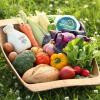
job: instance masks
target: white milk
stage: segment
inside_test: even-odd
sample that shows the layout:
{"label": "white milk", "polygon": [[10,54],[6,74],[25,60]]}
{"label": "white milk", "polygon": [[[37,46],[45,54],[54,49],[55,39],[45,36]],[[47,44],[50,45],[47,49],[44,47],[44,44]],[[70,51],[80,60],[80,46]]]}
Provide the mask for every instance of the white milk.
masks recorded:
{"label": "white milk", "polygon": [[3,29],[3,30],[7,35],[8,42],[12,44],[14,47],[16,52],[19,53],[31,47],[31,43],[27,36],[23,33],[18,31],[19,30],[14,29],[14,26],[11,24],[6,25]]}

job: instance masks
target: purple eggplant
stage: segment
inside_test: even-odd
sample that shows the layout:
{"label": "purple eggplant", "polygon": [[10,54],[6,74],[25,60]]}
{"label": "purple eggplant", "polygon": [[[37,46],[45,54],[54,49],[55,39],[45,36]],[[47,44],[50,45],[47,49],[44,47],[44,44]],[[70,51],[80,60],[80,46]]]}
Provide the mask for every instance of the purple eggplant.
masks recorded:
{"label": "purple eggplant", "polygon": [[58,33],[56,38],[55,41],[56,45],[61,45],[62,42],[64,37],[61,33]]}
{"label": "purple eggplant", "polygon": [[55,41],[56,44],[55,45],[56,47],[59,51],[63,49],[62,48],[64,47],[65,42],[63,42],[64,35],[63,37],[62,33],[58,33],[56,38]]}
{"label": "purple eggplant", "polygon": [[56,53],[61,53],[62,51],[62,49],[57,46],[54,47],[56,48],[54,48]]}
{"label": "purple eggplant", "polygon": [[85,35],[87,33],[85,31],[81,30],[77,31],[73,30],[62,30],[62,33],[68,32],[74,34],[75,36],[78,35]]}
{"label": "purple eggplant", "polygon": [[46,36],[45,34],[42,45],[44,45],[50,41],[51,39],[51,38],[50,34],[47,34]]}
{"label": "purple eggplant", "polygon": [[51,30],[49,31],[52,39],[55,39],[57,36],[58,32],[55,30]]}
{"label": "purple eggplant", "polygon": [[78,30],[80,30],[83,31],[81,30],[86,31],[85,26],[80,20],[79,24],[80,22],[80,29]]}
{"label": "purple eggplant", "polygon": [[89,42],[90,40],[90,38],[86,36],[82,35],[77,35],[76,38],[82,38],[84,41]]}

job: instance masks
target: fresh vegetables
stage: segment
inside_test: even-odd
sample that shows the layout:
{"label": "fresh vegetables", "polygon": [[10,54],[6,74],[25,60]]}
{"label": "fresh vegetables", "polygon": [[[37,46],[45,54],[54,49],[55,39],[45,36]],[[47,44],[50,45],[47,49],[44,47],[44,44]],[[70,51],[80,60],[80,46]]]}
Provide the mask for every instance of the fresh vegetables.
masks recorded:
{"label": "fresh vegetables", "polygon": [[45,82],[57,80],[59,77],[59,71],[55,68],[45,64],[40,64],[36,66],[35,67],[30,69],[26,71],[22,77],[23,80],[28,83],[36,83]]}
{"label": "fresh vegetables", "polygon": [[42,45],[44,45],[48,43],[51,39],[51,35],[50,34],[46,34],[48,35],[45,35],[43,40]]}
{"label": "fresh vegetables", "polygon": [[50,59],[47,53],[43,52],[40,52],[36,54],[36,64],[49,64],[50,63]]}
{"label": "fresh vegetables", "polygon": [[62,32],[60,31],[58,32],[54,30],[52,30],[51,29],[50,34],[52,38],[53,40],[54,38],[56,48],[61,52],[63,48],[64,48],[67,43],[75,38],[75,35],[71,33],[67,32]]}
{"label": "fresh vegetables", "polygon": [[29,24],[22,23],[18,25],[20,26],[19,27],[22,32],[25,33],[31,42],[32,45],[38,47],[39,47],[39,45],[36,40],[33,34],[30,26],[29,25]]}
{"label": "fresh vegetables", "polygon": [[83,69],[81,75],[85,77],[89,76],[90,73],[89,70],[85,69]]}
{"label": "fresh vegetables", "polygon": [[80,30],[86,32],[86,30],[85,26],[82,21],[79,21],[80,25]]}
{"label": "fresh vegetables", "polygon": [[10,52],[14,51],[14,48],[12,44],[7,42],[3,44],[3,47],[6,53],[10,53]]}
{"label": "fresh vegetables", "polygon": [[82,30],[74,31],[76,30],[62,30],[62,32],[68,32],[74,34],[75,36],[80,35],[86,35],[86,31]]}
{"label": "fresh vegetables", "polygon": [[78,75],[85,77],[88,77],[90,75],[90,71],[89,70],[85,68],[85,70],[83,67],[83,70],[80,66],[76,66],[75,65],[74,70],[77,76]]}
{"label": "fresh vegetables", "polygon": [[46,32],[43,34],[47,34],[48,32],[47,27],[48,29],[48,26],[50,23],[48,19],[48,18],[44,12],[42,12],[36,11],[36,13],[40,26],[41,24],[42,30],[43,28]]}
{"label": "fresh vegetables", "polygon": [[47,54],[51,56],[55,51],[54,41],[52,40],[50,40],[49,43],[48,43],[43,46],[43,50],[47,53],[49,53]]}
{"label": "fresh vegetables", "polygon": [[13,51],[14,52],[9,53],[8,57],[11,62],[13,62],[18,54],[17,53]]}
{"label": "fresh vegetables", "polygon": [[32,51],[28,50],[26,50],[24,51],[18,55],[17,56],[13,62],[13,64],[16,70],[21,74],[22,74],[27,70],[32,67],[33,67],[33,65],[36,60],[36,59]]}
{"label": "fresh vegetables", "polygon": [[67,65],[68,65],[68,60],[66,55],[62,53],[58,53],[60,54],[53,54],[50,59],[51,59],[50,65],[58,69],[60,69]]}
{"label": "fresh vegetables", "polygon": [[[45,14],[45,13],[36,12],[36,16],[32,17],[32,16],[27,17],[25,13],[21,11],[20,16],[23,20],[25,22],[21,24],[20,23],[18,28],[24,33],[24,35],[28,37],[32,45],[32,47],[27,48],[20,52],[17,53],[13,50],[15,49],[11,43],[5,43],[3,47],[9,59],[16,69],[20,75],[23,75],[22,78],[25,82],[30,83],[46,82],[50,81],[54,81],[58,79],[67,79],[78,78],[87,77],[91,76],[93,68],[92,63],[93,58],[95,58],[95,52],[93,52],[97,49],[95,44],[92,40],[92,38],[87,37],[84,25],[80,22],[79,21],[80,26],[79,29],[75,30],[70,30],[64,29],[60,31],[57,31],[57,27],[54,24],[49,22],[47,17]],[[16,42],[19,47],[20,45],[21,44]],[[7,30],[9,30],[9,27],[7,27]],[[54,30],[50,30],[50,28],[52,29]],[[48,29],[49,27],[49,31]]]}
{"label": "fresh vegetables", "polygon": [[64,36],[60,33],[58,33],[55,39],[55,44],[56,48],[57,48],[61,51],[65,44],[65,42],[63,42],[63,40]]}
{"label": "fresh vegetables", "polygon": [[88,67],[91,66],[91,63],[94,57],[95,57],[94,52],[96,49],[95,43],[91,41],[92,42],[86,43],[84,45],[84,40],[79,38],[77,38],[73,40],[68,43],[63,50],[63,52],[67,54],[70,64],[74,66],[77,65],[82,66],[80,67],[85,68],[89,70],[92,70],[92,67]]}
{"label": "fresh vegetables", "polygon": [[89,42],[90,40],[91,39],[86,36],[82,35],[78,35],[75,37],[80,38],[82,38],[84,41]]}
{"label": "fresh vegetables", "polygon": [[44,35],[40,29],[39,30],[39,25],[31,20],[32,19],[28,19],[28,23],[31,27],[34,35],[39,44],[42,46],[43,40],[44,39]]}
{"label": "fresh vegetables", "polygon": [[66,66],[62,68],[60,72],[60,78],[63,79],[67,79],[74,78],[75,77],[75,73],[74,69],[69,66]]}
{"label": "fresh vegetables", "polygon": [[75,66],[74,69],[76,74],[81,74],[82,70],[83,69],[79,66]]}
{"label": "fresh vegetables", "polygon": [[58,33],[56,30],[50,30],[50,32],[51,38],[55,40]]}
{"label": "fresh vegetables", "polygon": [[55,41],[56,43],[56,47],[60,50],[62,50],[68,42],[74,39],[75,37],[76,36],[72,34],[67,32],[63,33],[59,32],[56,37]]}

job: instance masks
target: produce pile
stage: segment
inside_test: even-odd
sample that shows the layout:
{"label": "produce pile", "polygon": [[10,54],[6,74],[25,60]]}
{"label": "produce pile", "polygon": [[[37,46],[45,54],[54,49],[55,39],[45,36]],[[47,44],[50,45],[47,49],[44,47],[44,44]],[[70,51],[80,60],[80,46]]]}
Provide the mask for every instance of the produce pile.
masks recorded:
{"label": "produce pile", "polygon": [[7,42],[3,44],[3,47],[9,59],[14,66],[17,71],[21,76],[24,81],[28,83],[34,83],[45,82],[63,79],[82,78],[91,76],[93,69],[93,65],[91,64],[94,57],[94,52],[96,49],[95,44],[90,38],[86,36],[86,31],[84,25],[75,18],[75,17],[67,15],[65,16],[56,16],[55,18],[49,17],[48,18],[44,12],[36,12],[36,17],[31,16],[27,17],[27,16],[22,10],[19,15],[20,17],[23,21],[24,22],[17,25],[17,29],[10,23],[3,28],[4,33],[7,35]]}

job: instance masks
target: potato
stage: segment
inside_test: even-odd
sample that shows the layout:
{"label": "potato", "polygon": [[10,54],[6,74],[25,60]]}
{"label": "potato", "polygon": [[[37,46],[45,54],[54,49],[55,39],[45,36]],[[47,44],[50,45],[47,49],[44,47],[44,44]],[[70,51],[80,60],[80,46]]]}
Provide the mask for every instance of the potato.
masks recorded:
{"label": "potato", "polygon": [[57,80],[59,76],[59,71],[55,68],[45,64],[41,64],[37,65],[37,66],[30,69],[25,72],[22,77],[23,80],[28,83],[36,83],[45,82]]}
{"label": "potato", "polygon": [[8,57],[11,62],[13,62],[15,59],[17,55],[17,53],[13,51],[14,52],[9,53]]}
{"label": "potato", "polygon": [[14,48],[12,44],[7,42],[3,44],[3,47],[6,53],[10,53],[10,52],[14,51]]}

